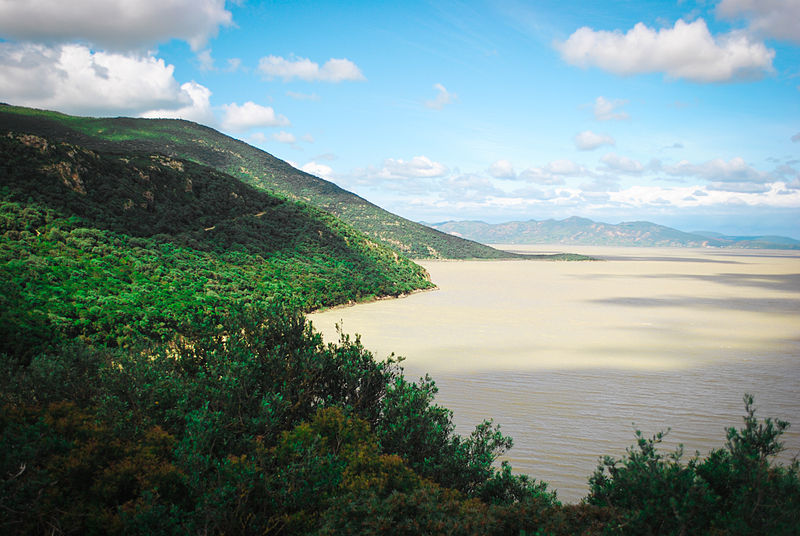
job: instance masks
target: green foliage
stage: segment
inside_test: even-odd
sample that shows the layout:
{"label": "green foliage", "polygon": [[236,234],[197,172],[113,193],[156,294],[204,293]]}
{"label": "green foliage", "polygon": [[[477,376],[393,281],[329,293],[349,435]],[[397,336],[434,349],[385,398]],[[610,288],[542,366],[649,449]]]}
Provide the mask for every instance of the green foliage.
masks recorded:
{"label": "green foliage", "polygon": [[618,527],[621,532],[628,534],[797,534],[800,515],[800,468],[796,460],[788,467],[773,465],[769,460],[783,448],[778,438],[788,426],[787,422],[767,418],[761,424],[756,417],[752,396],[745,395],[745,426],[741,429],[729,428],[725,448],[712,451],[706,459],[692,458],[685,465],[681,462],[682,448],[664,457],[657,448],[663,437],[663,432],[648,440],[637,430],[637,445],[628,449],[626,458],[618,460],[607,456],[589,481],[591,489],[588,498],[590,504],[614,509],[622,519]]}
{"label": "green foliage", "polygon": [[[0,379],[0,438],[3,509],[2,530],[38,533],[51,526],[54,532],[172,534],[201,532],[254,534],[272,530],[287,534],[306,534],[320,526],[330,526],[346,504],[411,504],[424,500],[419,507],[441,522],[452,512],[486,511],[479,496],[500,506],[516,502],[552,500],[503,469],[499,476],[492,467],[492,455],[509,442],[487,423],[466,439],[455,436],[449,414],[433,404],[430,381],[406,383],[395,359],[378,363],[359,341],[343,336],[337,344],[324,344],[296,310],[275,304],[265,308],[244,310],[225,317],[220,335],[193,340],[180,339],[138,350],[100,349],[73,343],[25,362],[6,354],[0,360],[8,374]],[[378,430],[394,430],[412,420],[409,411],[418,411],[417,429],[429,432],[442,425],[435,438],[444,448],[427,452],[424,462],[428,474],[415,470],[420,459],[415,445],[396,431],[392,448]],[[400,384],[413,404],[392,394]],[[437,414],[431,427],[421,421]],[[404,505],[392,515],[409,512]],[[169,523],[157,524],[160,517],[168,517]]]}
{"label": "green foliage", "polygon": [[711,525],[730,534],[796,534],[800,531],[797,521],[800,517],[800,466],[796,460],[787,467],[774,465],[770,460],[784,449],[779,438],[789,426],[788,422],[766,418],[761,422],[756,418],[752,395],[745,395],[744,399],[746,412],[743,429],[728,428],[725,448],[714,450],[697,468],[698,476],[708,484],[718,498],[719,512]]}
{"label": "green foliage", "polygon": [[200,166],[155,155],[116,157],[28,135],[0,136],[0,293],[0,350],[30,359],[35,353],[76,337],[95,345],[129,346],[142,337],[163,342],[176,332],[189,337],[212,332],[232,308],[266,303],[289,295],[304,310],[387,295],[397,295],[432,286],[424,270],[388,249],[377,245],[328,214],[260,192],[232,178]]}
{"label": "green foliage", "polygon": [[152,154],[157,153],[207,166],[277,196],[306,203],[339,218],[375,241],[413,258],[523,258],[523,256],[504,252],[438,231],[392,214],[334,184],[301,171],[265,152],[206,127],[183,120],[73,117],[63,114],[12,106],[0,105],[0,131],[6,130],[46,137],[54,141],[65,142],[103,152]]}

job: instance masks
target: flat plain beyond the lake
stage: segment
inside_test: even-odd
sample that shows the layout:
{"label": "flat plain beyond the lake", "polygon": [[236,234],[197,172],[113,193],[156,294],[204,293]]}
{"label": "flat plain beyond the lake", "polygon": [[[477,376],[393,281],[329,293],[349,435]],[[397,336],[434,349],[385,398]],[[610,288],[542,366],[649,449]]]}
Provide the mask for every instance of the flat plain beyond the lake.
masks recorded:
{"label": "flat plain beyond the lake", "polygon": [[513,251],[584,253],[604,260],[593,262],[484,261],[421,261],[439,290],[312,314],[310,320],[329,342],[337,339],[335,324],[340,323],[345,333],[359,333],[365,346],[381,360],[392,352],[403,357],[406,376],[412,379],[430,372],[439,387],[438,403],[453,410],[458,433],[467,435],[480,420],[492,417],[516,443],[506,457],[516,470],[552,484],[563,501],[575,502],[587,493],[587,479],[603,454],[619,456],[634,442],[633,429],[640,429],[648,436],[671,427],[664,449],[684,443],[687,456],[725,445],[725,427],[742,425],[744,392],[754,394],[759,417],[777,417],[791,422],[781,461],[800,455],[800,252],[756,250],[613,248],[566,246],[506,246]]}

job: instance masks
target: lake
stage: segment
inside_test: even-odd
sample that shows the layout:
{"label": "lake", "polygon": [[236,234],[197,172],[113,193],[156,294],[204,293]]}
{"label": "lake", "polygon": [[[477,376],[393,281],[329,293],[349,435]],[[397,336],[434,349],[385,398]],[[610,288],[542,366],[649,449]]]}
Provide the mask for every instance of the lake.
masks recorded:
{"label": "lake", "polygon": [[649,436],[671,427],[664,448],[684,444],[687,455],[724,446],[725,427],[742,425],[744,392],[754,394],[759,417],[778,417],[794,424],[784,436],[787,449],[783,461],[800,454],[800,252],[749,250],[578,247],[574,246],[505,246],[512,251],[584,253],[604,260],[586,262],[508,261],[421,261],[439,290],[312,314],[308,317],[327,342],[337,340],[335,324],[340,323],[346,333],[359,333],[365,346],[381,359],[393,353],[404,357],[406,376],[413,379],[430,372],[439,387],[438,403],[453,410],[458,433],[468,435],[481,420],[492,417],[516,443],[506,457],[516,470],[549,483],[563,501],[576,502],[587,493],[587,480],[603,454],[621,456],[634,441],[635,428]]}

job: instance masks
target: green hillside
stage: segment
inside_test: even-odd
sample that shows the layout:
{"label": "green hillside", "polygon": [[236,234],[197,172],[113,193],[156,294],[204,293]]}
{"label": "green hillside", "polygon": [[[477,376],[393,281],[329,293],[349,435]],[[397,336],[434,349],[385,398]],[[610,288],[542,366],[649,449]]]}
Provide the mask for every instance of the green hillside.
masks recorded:
{"label": "green hillside", "polygon": [[1,132],[0,137],[0,313],[3,349],[35,348],[57,341],[78,337],[93,344],[121,346],[141,337],[162,340],[177,333],[188,334],[214,328],[231,307],[251,306],[283,297],[304,310],[432,287],[425,270],[393,251],[376,243],[329,214],[309,206],[275,197],[215,170],[189,162],[151,154],[110,154],[27,134]]}
{"label": "green hillside", "polygon": [[263,151],[204,126],[187,121],[122,118],[87,118],[0,104],[0,129],[34,134],[103,151],[158,153],[199,163],[238,178],[254,186],[293,200],[300,200],[335,215],[373,239],[395,248],[404,255],[414,258],[516,258],[522,256],[499,251],[481,244],[458,238],[397,216],[329,182],[299,170]]}

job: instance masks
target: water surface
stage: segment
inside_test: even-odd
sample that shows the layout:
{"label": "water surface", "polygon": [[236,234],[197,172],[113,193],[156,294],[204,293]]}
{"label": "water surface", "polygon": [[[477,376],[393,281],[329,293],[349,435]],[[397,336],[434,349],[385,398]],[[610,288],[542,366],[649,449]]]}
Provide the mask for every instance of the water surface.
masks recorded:
{"label": "water surface", "polygon": [[[340,322],[345,332],[360,334],[366,347],[382,359],[392,353],[405,357],[406,375],[415,378],[430,371],[440,388],[438,402],[453,410],[458,433],[467,434],[484,418],[493,418],[516,443],[507,456],[515,469],[552,484],[562,500],[575,501],[586,494],[586,482],[602,454],[621,455],[632,442],[634,427],[650,435],[671,426],[667,445],[685,444],[688,454],[724,445],[724,427],[740,425],[745,391],[754,394],[760,415],[779,417],[795,424],[786,437],[787,459],[800,453],[800,253],[778,251],[569,247],[567,251],[589,254],[606,260],[598,262],[487,261],[422,261],[439,290],[309,315],[314,325],[329,340],[336,340],[335,324]],[[510,246],[536,252],[564,251],[564,247]]]}

